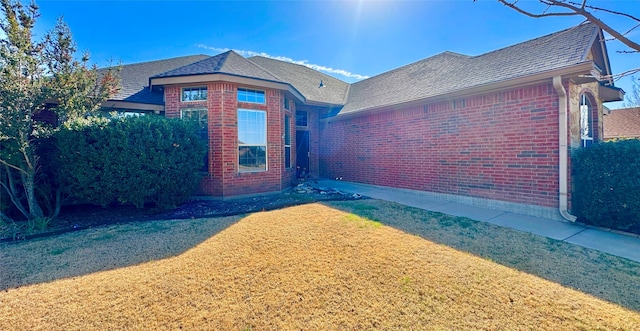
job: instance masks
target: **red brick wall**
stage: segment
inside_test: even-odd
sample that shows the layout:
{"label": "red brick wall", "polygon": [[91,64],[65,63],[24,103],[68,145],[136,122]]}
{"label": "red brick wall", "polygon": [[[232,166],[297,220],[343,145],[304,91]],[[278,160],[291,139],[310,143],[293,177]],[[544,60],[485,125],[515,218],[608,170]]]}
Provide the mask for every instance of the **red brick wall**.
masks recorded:
{"label": "red brick wall", "polygon": [[322,176],[330,178],[341,177],[345,180],[370,184],[484,198],[551,207],[558,206],[558,97],[551,83],[451,101],[389,111],[320,124],[320,171]]}
{"label": "red brick wall", "polygon": [[[180,102],[180,86],[165,86],[165,116],[170,117],[180,117],[180,109],[189,108],[208,108],[209,148],[209,165],[208,174],[204,176],[201,186],[201,193],[213,196],[224,197],[280,191],[292,184],[294,173],[293,169],[286,170],[284,163],[283,126],[285,113],[282,103],[284,95],[279,91],[246,86],[266,91],[266,104],[243,103],[237,101],[237,85],[232,83],[217,82],[205,84],[208,88],[208,100],[201,102]],[[267,114],[267,171],[262,172],[244,173],[238,172],[237,108],[264,110]]]}

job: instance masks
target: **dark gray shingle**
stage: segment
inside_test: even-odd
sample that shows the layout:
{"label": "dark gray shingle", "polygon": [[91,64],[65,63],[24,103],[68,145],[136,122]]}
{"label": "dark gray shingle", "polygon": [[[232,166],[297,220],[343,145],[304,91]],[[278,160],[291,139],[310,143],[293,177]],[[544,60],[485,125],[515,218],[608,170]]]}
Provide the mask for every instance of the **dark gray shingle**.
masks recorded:
{"label": "dark gray shingle", "polygon": [[[305,97],[307,101],[341,105],[343,104],[348,90],[349,84],[338,79],[302,65],[272,59],[258,56],[248,58],[248,59],[281,79],[281,80],[290,84]],[[319,87],[321,80],[324,87]]]}
{"label": "dark gray shingle", "polygon": [[[119,92],[109,100],[123,101],[137,103],[154,104],[163,105],[163,92],[151,92],[148,87],[149,81],[149,77],[208,58],[210,56],[202,54],[139,63],[134,64],[122,65],[119,75],[121,82],[121,88]],[[99,70],[102,71],[109,69],[107,68]]]}
{"label": "dark gray shingle", "polygon": [[228,51],[217,55],[179,68],[155,75],[154,78],[171,77],[211,74],[217,73],[228,74],[232,75],[260,79],[269,81],[282,82],[279,78],[233,51]]}
{"label": "dark gray shingle", "polygon": [[578,64],[586,61],[587,50],[590,48],[598,29],[594,24],[587,23],[575,27],[477,56],[472,57],[449,52],[445,52],[353,84],[351,85],[345,106],[339,114],[343,114],[432,97],[466,89],[554,70]]}

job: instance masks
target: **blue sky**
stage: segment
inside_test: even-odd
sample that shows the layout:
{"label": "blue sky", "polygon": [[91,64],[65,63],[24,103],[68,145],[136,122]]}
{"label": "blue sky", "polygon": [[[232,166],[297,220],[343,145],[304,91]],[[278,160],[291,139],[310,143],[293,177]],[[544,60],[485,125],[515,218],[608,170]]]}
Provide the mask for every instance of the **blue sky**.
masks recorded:
{"label": "blue sky", "polygon": [[[216,55],[226,48],[282,57],[314,65],[350,83],[362,77],[375,75],[448,50],[469,55],[477,55],[570,27],[580,23],[583,19],[576,17],[528,18],[492,0],[406,1],[113,1],[76,1],[40,0],[41,17],[36,31],[40,36],[53,27],[57,18],[62,16],[70,27],[80,51],[89,51],[93,62],[101,66],[120,62],[125,64],[185,55],[200,54]],[[607,44],[614,73],[640,67],[640,54],[621,54],[616,52],[626,48],[616,41]],[[595,1],[593,3],[640,17],[640,1],[634,0]],[[601,13],[601,18],[616,28],[623,30],[633,27],[632,21]],[[630,93],[632,84],[630,78],[623,78],[615,84]],[[640,39],[640,27],[630,35],[637,43]],[[520,1],[526,5],[533,5],[531,1]],[[621,104],[608,104],[614,109]]]}

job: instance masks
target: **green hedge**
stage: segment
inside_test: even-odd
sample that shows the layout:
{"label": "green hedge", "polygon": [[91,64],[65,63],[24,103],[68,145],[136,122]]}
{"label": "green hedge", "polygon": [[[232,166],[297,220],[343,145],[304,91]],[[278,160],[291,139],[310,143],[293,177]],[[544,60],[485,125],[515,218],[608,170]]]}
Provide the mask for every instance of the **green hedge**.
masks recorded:
{"label": "green hedge", "polygon": [[595,225],[637,232],[640,228],[640,140],[626,140],[622,141],[596,144],[589,148],[576,150],[573,154],[574,194],[573,192],[574,213],[587,223]]}
{"label": "green hedge", "polygon": [[55,136],[57,152],[56,173],[57,180],[67,199],[75,203],[90,203],[106,206],[112,203],[132,204],[141,209],[147,203],[154,203],[156,207],[171,208],[182,202],[194,192],[200,181],[205,152],[205,145],[197,134],[197,128],[183,121],[156,116],[141,116],[109,120],[97,118],[66,124]]}

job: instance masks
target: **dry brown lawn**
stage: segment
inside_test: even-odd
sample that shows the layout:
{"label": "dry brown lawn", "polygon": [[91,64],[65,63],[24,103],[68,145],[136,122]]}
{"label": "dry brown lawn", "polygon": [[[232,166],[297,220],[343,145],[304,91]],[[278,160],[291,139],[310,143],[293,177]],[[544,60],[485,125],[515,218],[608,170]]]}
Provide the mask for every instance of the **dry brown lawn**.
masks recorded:
{"label": "dry brown lawn", "polygon": [[[235,218],[123,225],[68,234],[52,239],[0,246],[4,253],[0,257],[0,284],[5,290],[0,293],[0,330],[148,330],[152,329],[219,330],[346,330],[389,329],[433,330],[444,329],[513,330],[640,330],[640,313],[559,284],[355,215],[326,205],[311,204]],[[74,263],[74,258],[106,259],[87,269]],[[49,256],[50,260],[34,264],[28,261],[30,251],[33,255]],[[377,209],[374,202],[364,204],[350,203],[354,209]],[[25,269],[20,267],[20,257],[15,254],[23,254]],[[111,260],[110,256],[122,257],[126,262]],[[349,203],[333,204],[342,209]],[[64,244],[83,246],[77,250]],[[189,242],[185,246],[172,240]]]}

